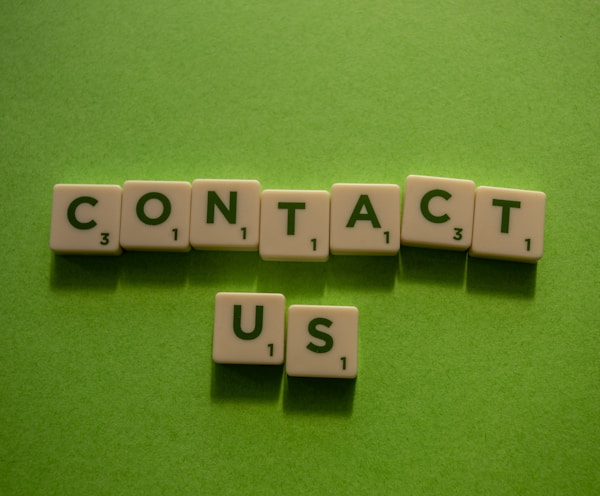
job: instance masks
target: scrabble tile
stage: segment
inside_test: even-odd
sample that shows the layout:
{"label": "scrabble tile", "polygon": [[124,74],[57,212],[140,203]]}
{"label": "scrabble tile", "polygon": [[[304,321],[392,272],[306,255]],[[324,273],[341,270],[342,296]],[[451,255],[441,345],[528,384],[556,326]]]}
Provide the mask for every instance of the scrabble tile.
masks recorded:
{"label": "scrabble tile", "polygon": [[490,258],[526,262],[536,262],[542,257],[543,251],[546,196],[544,192],[480,186],[476,192],[473,238],[470,254],[475,257]]}
{"label": "scrabble tile", "polygon": [[286,352],[286,372],[289,376],[310,377],[345,378],[355,378],[357,374],[358,346],[358,308],[350,306],[335,306],[291,305],[288,311],[288,326]]}
{"label": "scrabble tile", "polygon": [[475,190],[475,183],[469,180],[411,175],[406,178],[404,195],[401,238],[401,243],[410,246],[456,250],[466,250],[471,246]]}
{"label": "scrabble tile", "polygon": [[190,250],[189,234],[191,195],[191,186],[189,182],[167,181],[126,181],[124,185],[121,221],[121,247],[130,250],[171,251],[186,251]]}
{"label": "scrabble tile", "polygon": [[330,240],[330,251],[334,254],[365,255],[393,255],[399,252],[400,240],[400,189],[398,185],[392,184],[353,184],[337,183],[332,186],[331,193]]}
{"label": "scrabble tile", "polygon": [[329,192],[317,190],[266,190],[262,192],[261,205],[260,237],[259,252],[262,259],[267,260],[294,261],[327,261],[329,254],[329,220],[330,198]]}
{"label": "scrabble tile", "polygon": [[284,359],[285,323],[285,313],[286,307],[284,295],[273,293],[241,293],[221,292],[216,295],[213,341],[213,360],[217,363],[256,364],[273,365],[282,364]]}
{"label": "scrabble tile", "polygon": [[53,198],[51,219],[50,248],[58,254],[96,254],[117,255],[121,253],[121,248],[119,243],[122,187],[115,185],[56,184],[53,190]]}
{"label": "scrabble tile", "polygon": [[192,184],[191,207],[190,242],[195,249],[238,250],[257,251],[259,243],[260,199],[261,186],[257,180],[219,180],[197,179]]}

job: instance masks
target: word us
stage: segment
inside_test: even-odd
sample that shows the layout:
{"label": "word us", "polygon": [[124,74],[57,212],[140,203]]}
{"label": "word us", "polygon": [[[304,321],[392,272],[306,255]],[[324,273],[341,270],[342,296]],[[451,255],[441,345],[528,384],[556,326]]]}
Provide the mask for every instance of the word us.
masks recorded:
{"label": "word us", "polygon": [[262,259],[285,261],[326,261],[330,253],[337,255],[396,255],[402,245],[453,250],[469,250],[471,256],[536,263],[543,255],[543,246],[546,196],[543,192],[483,186],[476,188],[474,182],[469,180],[410,175],[406,179],[402,209],[400,187],[395,184],[364,184],[338,183],[333,185],[330,192],[323,190],[263,190],[257,180],[226,180],[196,179],[193,183],[174,181],[126,181],[123,187],[112,185],[56,184],[53,191],[50,248],[58,254],[120,254],[122,250],[187,251],[192,247],[199,250],[258,250]]}
{"label": "word us", "polygon": [[287,338],[285,330],[286,301],[284,294],[270,293],[243,293],[221,292],[216,294],[213,342],[213,362],[231,364],[279,365],[285,362],[286,375],[299,377],[356,378],[358,369],[358,308],[350,306],[290,305],[287,315]]}

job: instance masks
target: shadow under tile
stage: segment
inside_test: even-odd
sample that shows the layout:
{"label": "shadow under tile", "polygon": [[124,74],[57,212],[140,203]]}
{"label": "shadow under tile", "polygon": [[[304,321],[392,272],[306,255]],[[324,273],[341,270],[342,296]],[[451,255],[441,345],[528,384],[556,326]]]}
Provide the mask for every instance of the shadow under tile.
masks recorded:
{"label": "shadow under tile", "polygon": [[537,264],[515,262],[468,257],[467,278],[467,292],[483,293],[512,296],[526,298],[533,298],[535,295]]}
{"label": "shadow under tile", "polygon": [[190,253],[166,252],[156,252],[130,251],[125,252],[121,255],[122,261],[121,282],[126,285],[159,285],[180,286],[185,285],[187,280],[190,260]]}
{"label": "shadow under tile", "polygon": [[330,262],[288,262],[266,261],[260,260],[258,272],[258,292],[272,293],[270,292],[282,293],[289,297],[293,297],[297,295],[304,296],[308,294],[315,296],[323,295],[327,276],[327,264]]}
{"label": "shadow under tile", "polygon": [[244,290],[249,291],[254,289],[256,282],[260,262],[260,258],[257,252],[219,251],[209,251],[193,250],[190,254],[190,261],[189,283],[195,285],[222,285],[224,291]]}
{"label": "shadow under tile", "polygon": [[448,286],[463,287],[465,276],[466,258],[467,256],[465,251],[459,251],[443,250],[402,246],[400,251],[401,267],[401,273],[400,277],[412,282],[420,282],[435,283]]}
{"label": "shadow under tile", "polygon": [[327,283],[328,287],[335,287],[341,289],[348,289],[351,291],[363,291],[382,290],[392,291],[396,282],[399,260],[398,256],[352,256],[340,255],[338,256],[331,256],[328,265],[328,276]]}
{"label": "shadow under tile", "polygon": [[290,414],[314,414],[348,416],[352,414],[354,399],[356,379],[307,378],[285,376],[284,382],[284,412]]}
{"label": "shadow under tile", "polygon": [[112,290],[116,289],[120,276],[122,264],[121,256],[99,256],[77,255],[58,255],[52,254],[50,271],[51,271],[50,283],[53,290],[85,289],[88,290]]}
{"label": "shadow under tile", "polygon": [[277,402],[280,394],[283,371],[283,365],[252,365],[220,364],[212,363],[211,400],[216,402],[231,401]]}

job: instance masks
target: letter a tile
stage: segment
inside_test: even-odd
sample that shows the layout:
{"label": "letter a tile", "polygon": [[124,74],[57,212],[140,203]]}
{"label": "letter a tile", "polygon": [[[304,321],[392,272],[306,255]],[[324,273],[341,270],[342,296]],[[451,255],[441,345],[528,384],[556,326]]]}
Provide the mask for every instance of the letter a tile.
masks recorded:
{"label": "letter a tile", "polygon": [[332,254],[339,255],[345,254],[352,255],[394,255],[398,253],[400,242],[400,189],[398,185],[390,184],[357,184],[337,183],[332,186],[331,201],[330,249]]}

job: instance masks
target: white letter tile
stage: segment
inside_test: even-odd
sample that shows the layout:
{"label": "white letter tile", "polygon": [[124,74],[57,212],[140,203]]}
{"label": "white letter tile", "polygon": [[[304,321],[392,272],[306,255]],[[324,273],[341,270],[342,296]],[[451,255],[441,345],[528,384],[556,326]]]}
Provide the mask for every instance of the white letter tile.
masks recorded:
{"label": "white letter tile", "polygon": [[260,182],[253,180],[221,180],[197,179],[192,184],[190,242],[193,248],[197,249],[220,250],[234,250],[257,251],[259,244],[259,233],[261,190]]}
{"label": "white letter tile", "polygon": [[191,197],[191,186],[189,182],[169,181],[125,181],[123,191],[123,199],[121,221],[121,246],[128,250],[173,251],[190,251],[189,239],[190,211]]}
{"label": "white letter tile", "polygon": [[332,186],[331,201],[330,240],[330,250],[332,254],[365,255],[394,255],[398,253],[400,242],[400,189],[398,185],[390,184],[355,184],[337,183]]}
{"label": "white letter tile", "polygon": [[406,178],[403,207],[401,243],[406,245],[413,246],[454,250],[466,250],[471,246],[475,190],[474,182],[469,180],[410,175]]}
{"label": "white letter tile", "polygon": [[266,190],[262,192],[261,209],[260,238],[259,252],[262,259],[267,260],[292,261],[327,261],[329,254],[329,234],[330,196],[327,191],[313,190]]}
{"label": "white letter tile", "polygon": [[53,251],[59,254],[96,254],[117,255],[121,253],[119,236],[120,232],[122,188],[116,185],[100,185],[56,184],[53,190],[53,197],[50,236],[50,246]]}
{"label": "white letter tile", "polygon": [[285,325],[285,295],[274,293],[233,293],[221,292],[216,295],[213,341],[213,360],[217,363],[274,365],[283,363],[284,357]]}
{"label": "white letter tile", "polygon": [[482,186],[477,189],[476,193],[473,238],[470,255],[476,257],[499,259],[524,262],[536,262],[543,256],[544,231],[546,196],[544,192],[491,187]]}
{"label": "white letter tile", "polygon": [[357,377],[358,363],[358,308],[350,306],[335,306],[291,305],[288,311],[288,329],[286,359],[286,371],[289,376],[306,377],[353,378]]}

